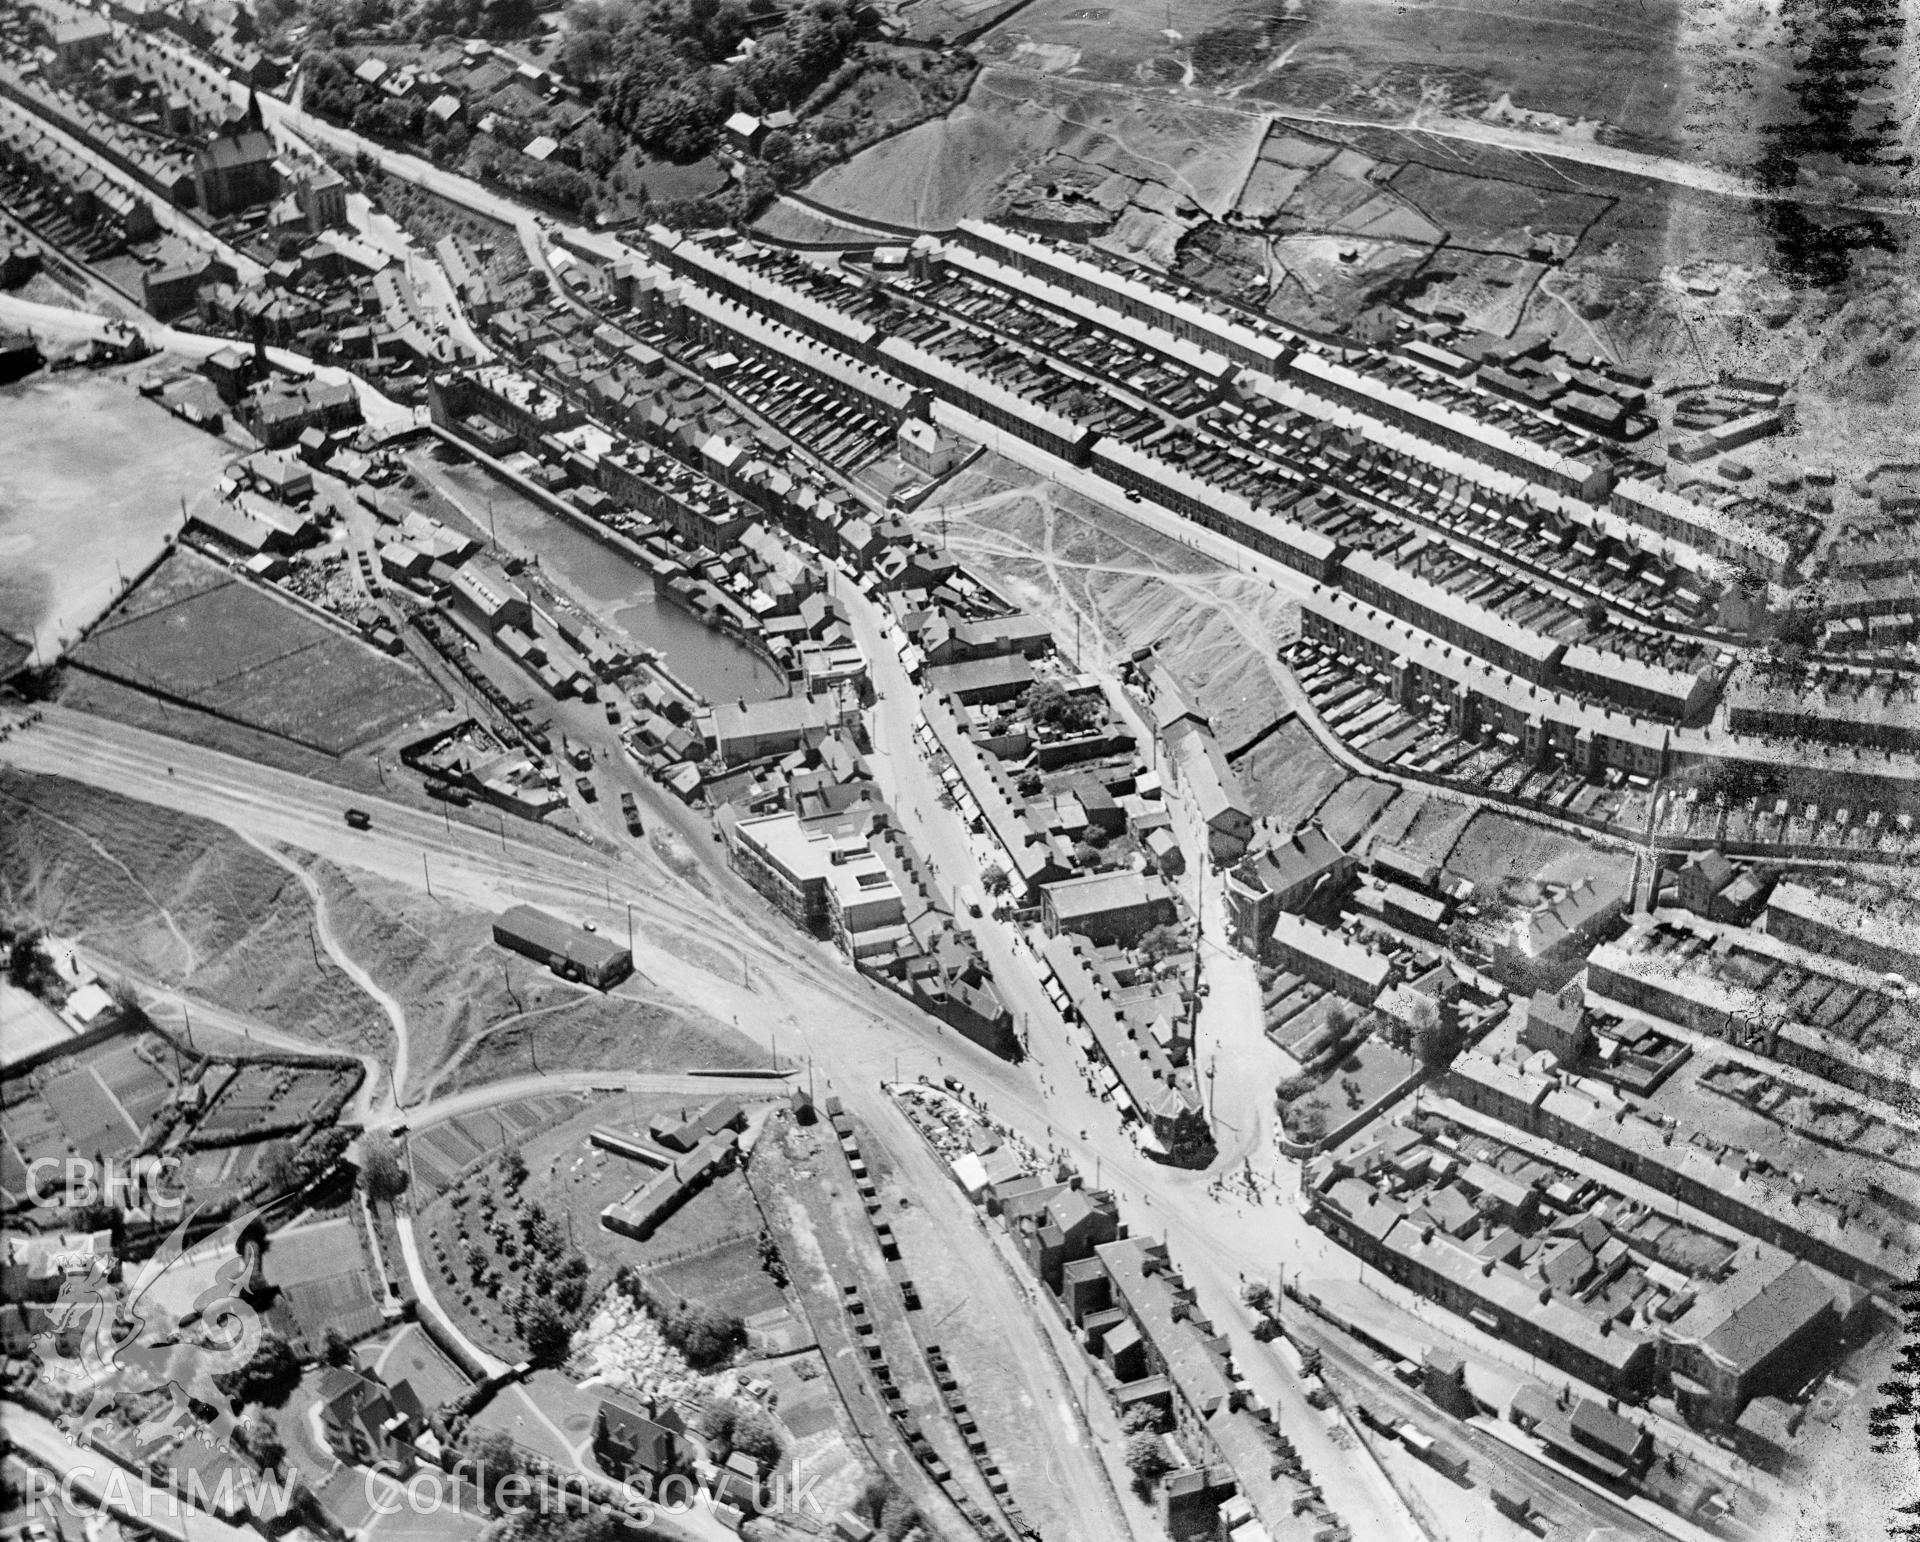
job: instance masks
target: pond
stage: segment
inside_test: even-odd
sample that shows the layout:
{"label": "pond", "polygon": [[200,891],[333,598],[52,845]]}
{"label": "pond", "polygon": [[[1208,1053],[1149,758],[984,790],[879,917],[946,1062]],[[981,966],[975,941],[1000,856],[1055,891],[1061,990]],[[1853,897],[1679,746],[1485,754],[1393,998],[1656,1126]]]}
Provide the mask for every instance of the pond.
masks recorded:
{"label": "pond", "polygon": [[770,699],[788,694],[785,676],[740,641],[707,627],[688,612],[656,595],[650,574],[629,559],[497,479],[476,462],[446,465],[435,453],[428,468],[432,478],[484,532],[490,519],[502,545],[536,560],[543,575],[591,612],[595,619],[637,645],[660,651],[666,669],[676,678],[711,701]]}

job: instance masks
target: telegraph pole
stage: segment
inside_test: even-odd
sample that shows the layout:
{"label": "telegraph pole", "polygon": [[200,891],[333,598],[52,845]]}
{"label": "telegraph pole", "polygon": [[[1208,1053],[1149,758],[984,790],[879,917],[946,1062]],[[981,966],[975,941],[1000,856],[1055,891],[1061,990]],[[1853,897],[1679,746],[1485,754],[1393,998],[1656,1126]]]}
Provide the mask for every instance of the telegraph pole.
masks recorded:
{"label": "telegraph pole", "polygon": [[425,876],[427,892],[430,898],[434,896],[431,888],[430,869],[426,852],[422,851],[423,872]]}

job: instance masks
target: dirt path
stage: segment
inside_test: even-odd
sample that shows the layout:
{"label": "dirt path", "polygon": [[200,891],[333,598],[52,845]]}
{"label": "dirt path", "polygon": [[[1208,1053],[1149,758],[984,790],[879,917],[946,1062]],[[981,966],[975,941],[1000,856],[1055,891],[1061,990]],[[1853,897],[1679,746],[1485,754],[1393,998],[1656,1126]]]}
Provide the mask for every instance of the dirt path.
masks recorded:
{"label": "dirt path", "polygon": [[456,1052],[428,1079],[420,1095],[421,1102],[431,1099],[438,1091],[442,1083],[455,1073],[470,1053],[489,1037],[505,1029],[538,1018],[550,1016],[570,1010],[590,1000],[604,999],[600,993],[581,988],[579,996],[527,1011],[518,1012],[487,1025],[460,1045]]}
{"label": "dirt path", "polygon": [[[29,806],[30,814],[60,828],[81,842],[101,860],[121,873],[132,887],[146,899],[180,948],[185,961],[177,976],[183,982],[189,980],[198,968],[199,959],[197,950],[181,929],[168,907],[141,881],[128,865],[85,830],[41,808]],[[5,791],[0,791],[0,797],[6,797]],[[11,803],[20,801],[8,798]]]}
{"label": "dirt path", "polygon": [[409,1067],[409,1039],[404,1011],[399,1002],[376,983],[368,972],[350,955],[332,931],[324,896],[318,882],[278,844],[262,841],[242,829],[240,837],[293,875],[307,892],[312,906],[315,932],[321,946],[353,983],[379,1006],[388,1019],[394,1035],[395,1050],[386,1098],[374,1100],[381,1106],[400,1106]]}

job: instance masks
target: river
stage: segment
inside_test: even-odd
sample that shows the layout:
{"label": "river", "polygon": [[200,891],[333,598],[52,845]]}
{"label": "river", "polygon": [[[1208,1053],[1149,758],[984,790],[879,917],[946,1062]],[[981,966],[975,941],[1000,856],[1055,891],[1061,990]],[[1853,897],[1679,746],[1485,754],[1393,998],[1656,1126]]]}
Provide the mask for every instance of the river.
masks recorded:
{"label": "river", "polygon": [[770,699],[788,694],[785,677],[740,641],[707,627],[686,611],[656,595],[650,574],[620,553],[546,509],[475,462],[447,465],[441,448],[408,456],[414,467],[457,501],[484,533],[490,518],[501,546],[536,560],[541,573],[606,627],[638,646],[658,650],[670,674],[711,701]]}

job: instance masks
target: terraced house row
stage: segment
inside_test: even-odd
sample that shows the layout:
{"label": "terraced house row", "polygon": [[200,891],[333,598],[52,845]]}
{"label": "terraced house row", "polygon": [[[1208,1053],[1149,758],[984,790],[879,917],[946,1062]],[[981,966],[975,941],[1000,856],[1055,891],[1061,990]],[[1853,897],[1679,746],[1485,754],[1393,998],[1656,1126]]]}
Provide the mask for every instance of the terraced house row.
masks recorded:
{"label": "terraced house row", "polygon": [[739,239],[648,228],[644,246],[602,275],[610,298],[671,338],[698,370],[746,359],[800,383],[873,449],[902,423],[924,423],[1050,469],[1061,463],[1099,475],[1131,501],[1152,501],[1320,584],[1307,614],[1312,642],[1355,668],[1396,680],[1396,699],[1442,701],[1468,736],[1502,738],[1597,777],[1613,771],[1647,779],[1726,760],[1764,780],[1786,767],[1824,760],[1864,802],[1901,806],[1920,786],[1905,735],[1826,723],[1819,695],[1788,716],[1752,711],[1732,632],[1719,630],[1717,609],[1740,569],[1779,576],[1799,558],[1801,540],[1778,510],[1749,520],[1684,499],[1646,480],[1653,470],[1537,407],[1483,397],[1461,381],[1380,350],[1341,349],[1262,317],[1236,315],[1035,237],[967,221],[945,238],[820,256]]}

